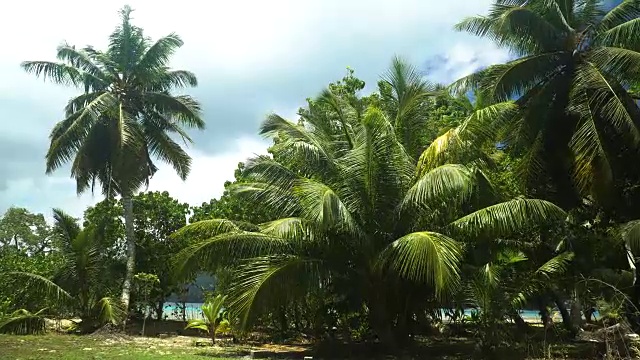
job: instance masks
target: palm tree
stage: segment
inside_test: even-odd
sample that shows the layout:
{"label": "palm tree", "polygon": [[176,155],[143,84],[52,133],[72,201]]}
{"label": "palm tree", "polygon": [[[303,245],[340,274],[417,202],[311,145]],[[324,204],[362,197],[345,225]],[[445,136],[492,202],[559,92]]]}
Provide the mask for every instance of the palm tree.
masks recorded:
{"label": "palm tree", "polygon": [[487,139],[500,142],[510,152],[522,158],[520,173],[531,195],[557,200],[562,207],[571,208],[579,205],[579,195],[593,195],[603,206],[612,206],[614,183],[625,177],[638,177],[638,173],[624,165],[630,158],[636,161],[640,143],[640,110],[627,90],[640,78],[640,44],[637,34],[640,29],[640,0],[625,0],[608,12],[604,11],[604,2],[599,0],[497,0],[487,15],[468,18],[457,24],[456,29],[493,40],[497,44],[510,50],[516,59],[481,70],[454,83],[452,88],[464,91],[475,89],[491,106],[492,116],[476,119],[467,125],[465,140]]}
{"label": "palm tree", "polygon": [[153,158],[169,163],[183,180],[190,171],[191,158],[175,140],[176,135],[186,143],[191,141],[184,128],[204,129],[204,123],[200,116],[200,105],[188,95],[175,96],[170,93],[172,89],[198,85],[195,75],[187,71],[170,69],[167,65],[171,56],[184,42],[174,33],[153,42],[143,34],[143,30],[131,24],[131,7],[125,6],[121,12],[121,25],[111,34],[108,49],[104,52],[88,47],[78,49],[65,43],[58,48],[57,56],[60,62],[30,61],[22,63],[22,67],[28,72],[60,84],[73,86],[83,91],[80,95],[70,100],[66,106],[65,119],[56,124],[50,135],[51,143],[46,158],[46,172],[51,173],[67,162],[72,162],[71,175],[76,180],[78,194],[93,188],[97,180],[106,196],[121,195],[123,201],[127,243],[127,269],[122,291],[122,303],[128,308],[135,261],[135,244],[133,221],[132,195],[142,184],[146,184],[157,169]]}
{"label": "palm tree", "polygon": [[[314,290],[338,289],[339,295],[349,297],[361,309],[363,303],[368,310],[370,324],[384,343],[393,344],[397,334],[406,335],[406,322],[413,296],[421,291],[442,298],[455,288],[460,279],[459,265],[465,246],[460,240],[484,237],[505,237],[521,229],[565,218],[564,212],[553,204],[541,200],[521,199],[498,203],[486,178],[475,168],[450,163],[416,176],[416,160],[406,152],[405,142],[412,134],[401,127],[410,123],[402,114],[413,114],[401,107],[415,105],[408,102],[398,102],[394,118],[372,105],[362,112],[356,110],[338,95],[324,92],[321,99],[331,96],[340,107],[343,117],[313,106],[300,125],[296,125],[274,114],[262,123],[261,134],[278,139],[273,158],[262,155],[247,162],[245,173],[249,181],[237,185],[236,191],[249,194],[253,205],[267,207],[275,220],[255,226],[223,219],[204,220],[187,226],[175,234],[201,240],[179,253],[178,270],[186,272],[202,269],[214,270],[231,266],[235,271],[229,307],[233,317],[239,317],[243,326],[248,326],[261,313],[275,309]],[[412,69],[396,60],[393,68]],[[400,74],[398,80],[408,79]]]}
{"label": "palm tree", "polygon": [[193,328],[205,331],[210,337],[214,345],[215,341],[216,330],[223,320],[224,303],[227,296],[219,295],[205,302],[202,308],[203,319],[190,319],[185,329]]}
{"label": "palm tree", "polygon": [[60,267],[50,279],[35,274],[22,272],[11,272],[2,274],[4,281],[15,284],[17,298],[23,303],[28,303],[28,300],[44,301],[53,304],[53,309],[58,315],[68,313],[81,319],[81,329],[86,332],[106,323],[116,323],[122,319],[124,313],[120,304],[108,295],[111,291],[109,284],[110,274],[106,272],[108,260],[98,245],[98,235],[94,228],[81,229],[74,218],[58,209],[54,209],[54,227],[53,232],[55,240],[59,247],[61,262]]}

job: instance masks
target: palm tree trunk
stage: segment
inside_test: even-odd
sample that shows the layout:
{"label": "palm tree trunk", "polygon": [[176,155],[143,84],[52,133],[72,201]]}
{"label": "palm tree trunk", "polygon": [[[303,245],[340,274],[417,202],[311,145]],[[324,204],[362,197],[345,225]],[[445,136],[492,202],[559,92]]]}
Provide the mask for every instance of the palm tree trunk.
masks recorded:
{"label": "palm tree trunk", "polygon": [[624,241],[624,249],[629,265],[631,271],[633,276],[633,286],[631,294],[631,298],[632,304],[628,304],[628,302],[625,302],[625,308],[626,316],[635,332],[640,332],[640,318],[637,313],[637,309],[640,304],[640,279],[638,279],[637,273],[636,258],[628,244]]}
{"label": "palm tree trunk", "polygon": [[162,318],[164,310],[164,300],[158,300],[156,304],[157,304],[156,309],[156,316],[157,320],[162,320]]}
{"label": "palm tree trunk", "polygon": [[133,204],[131,195],[127,195],[122,197],[124,212],[127,256],[126,265],[126,272],[122,290],[121,300],[126,314],[128,314],[130,300],[130,296],[134,272],[135,270],[135,236],[133,224]]}
{"label": "palm tree trunk", "polygon": [[571,315],[566,306],[564,300],[558,292],[554,292],[553,299],[561,314],[564,326],[571,334],[573,336],[577,335],[577,329],[573,323]]}

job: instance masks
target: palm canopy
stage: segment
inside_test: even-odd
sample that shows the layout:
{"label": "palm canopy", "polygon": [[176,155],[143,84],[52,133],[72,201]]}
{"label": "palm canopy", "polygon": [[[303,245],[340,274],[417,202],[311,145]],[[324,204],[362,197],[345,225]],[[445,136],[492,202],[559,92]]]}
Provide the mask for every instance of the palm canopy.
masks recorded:
{"label": "palm canopy", "polygon": [[184,128],[204,128],[198,102],[188,95],[171,95],[171,90],[197,85],[197,79],[191,72],[169,69],[168,63],[171,56],[183,43],[178,35],[170,34],[154,42],[144,36],[142,29],[132,25],[130,21],[131,8],[125,7],[121,13],[121,25],[110,35],[108,49],[103,52],[90,46],[80,49],[65,43],[58,47],[57,56],[59,62],[39,61],[27,61],[22,63],[23,70],[58,84],[74,86],[83,92],[69,101],[65,109],[65,119],[57,123],[50,135],[51,143],[46,158],[46,172],[51,172],[68,162],[72,163],[72,175],[76,180],[79,193],[93,187],[96,181],[101,184],[105,193],[112,191],[118,193],[135,191],[140,185],[147,182],[157,169],[154,158],[170,163],[182,179],[188,175],[191,162],[190,157],[175,140],[176,136],[186,142],[191,141]]}
{"label": "palm canopy", "polygon": [[[570,0],[497,0],[487,15],[468,18],[459,23],[456,29],[493,40],[497,44],[510,50],[517,58],[507,63],[490,66],[454,83],[452,88],[463,91],[474,89],[497,111],[490,118],[476,117],[468,122],[465,131],[467,139],[485,138],[482,133],[495,134],[489,139],[500,141],[508,150],[522,157],[521,175],[529,189],[542,196],[558,200],[563,206],[572,207],[578,198],[570,194],[593,195],[604,201],[614,180],[627,175],[620,159],[626,156],[637,156],[640,142],[640,110],[627,90],[638,81],[640,64],[640,43],[637,34],[640,29],[640,0],[625,0],[608,12],[604,11],[604,2],[597,0],[574,1]],[[547,179],[558,185],[553,189],[540,186]]]}
{"label": "palm canopy", "polygon": [[[457,284],[460,276],[459,266],[465,245],[459,240],[481,236],[502,237],[548,221],[563,219],[566,214],[557,207],[542,200],[520,199],[487,207],[493,201],[488,183],[480,171],[465,166],[448,164],[416,176],[416,160],[407,151],[405,143],[411,134],[404,129],[410,122],[401,117],[415,114],[401,107],[411,102],[397,101],[393,113],[370,105],[376,101],[364,98],[356,104],[370,103],[364,111],[358,111],[341,94],[324,92],[303,115],[301,122],[296,125],[276,115],[269,116],[262,124],[261,133],[276,140],[271,156],[259,156],[246,163],[245,174],[248,180],[236,186],[235,191],[247,194],[254,205],[267,207],[275,220],[251,228],[245,224],[223,219],[204,220],[187,226],[175,234],[199,240],[179,254],[177,264],[180,271],[214,270],[230,266],[236,270],[229,307],[247,326],[259,314],[282,304],[283,298],[298,299],[311,292],[343,286],[340,291],[362,297],[376,326],[391,326],[397,310],[408,304],[407,292],[400,291],[408,282],[426,290],[433,296],[444,297]],[[407,81],[406,88],[411,88],[419,78],[409,78],[400,73],[397,81]],[[332,103],[325,107],[317,104],[330,97],[335,98],[334,104],[341,104],[338,112]],[[407,65],[394,63],[394,67],[408,69]]]}

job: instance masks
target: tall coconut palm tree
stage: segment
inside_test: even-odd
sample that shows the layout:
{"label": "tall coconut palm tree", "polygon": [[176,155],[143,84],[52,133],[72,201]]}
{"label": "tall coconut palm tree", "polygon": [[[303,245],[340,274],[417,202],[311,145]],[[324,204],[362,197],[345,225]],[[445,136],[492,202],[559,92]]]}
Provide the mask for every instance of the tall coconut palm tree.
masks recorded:
{"label": "tall coconut palm tree", "polygon": [[141,185],[146,184],[157,169],[153,159],[159,159],[171,165],[182,179],[186,178],[190,170],[191,158],[174,139],[179,138],[186,143],[191,141],[184,128],[204,128],[198,102],[188,95],[172,95],[170,90],[198,85],[195,75],[187,71],[169,69],[168,64],[171,56],[184,42],[174,33],[153,42],[143,34],[143,30],[131,24],[131,7],[125,6],[121,12],[121,24],[110,36],[108,49],[103,52],[90,47],[79,49],[65,43],[58,48],[57,57],[60,62],[30,61],[22,63],[22,67],[28,72],[60,84],[74,86],[84,92],[68,101],[65,111],[65,119],[56,124],[50,135],[51,143],[46,158],[46,172],[51,173],[66,163],[71,162],[71,176],[77,181],[77,192],[81,193],[99,183],[106,196],[121,195],[123,200],[127,242],[127,269],[122,291],[122,302],[128,307],[135,262],[135,243],[133,225],[132,195]]}
{"label": "tall coconut palm tree", "polygon": [[457,24],[456,29],[489,39],[509,50],[517,59],[481,70],[454,83],[454,89],[466,91],[475,88],[489,104],[494,104],[492,116],[476,119],[466,127],[468,139],[489,133],[491,141],[499,140],[506,149],[522,158],[521,174],[530,194],[555,200],[565,208],[576,207],[580,195],[595,196],[603,206],[612,205],[614,182],[625,176],[639,176],[624,165],[630,156],[636,159],[640,148],[640,109],[627,90],[640,78],[640,42],[637,34],[640,29],[640,0],[625,0],[607,12],[603,0],[497,0],[487,15],[468,18]]}
{"label": "tall coconut palm tree", "polygon": [[[409,122],[389,116],[372,105],[360,116],[343,102],[343,118],[325,116],[326,112],[305,115],[311,121],[296,125],[275,114],[268,117],[261,127],[261,134],[279,139],[273,157],[260,156],[249,161],[245,170],[248,182],[240,184],[234,190],[251,195],[248,200],[257,206],[266,206],[276,220],[255,226],[222,219],[206,220],[189,225],[175,234],[201,240],[179,253],[178,269],[187,272],[202,268],[212,270],[232,266],[236,271],[230,296],[230,311],[248,325],[262,312],[271,310],[310,291],[338,287],[340,294],[368,308],[370,324],[383,342],[393,343],[397,334],[406,334],[404,326],[412,297],[411,289],[420,289],[435,296],[444,296],[459,283],[459,265],[464,248],[463,239],[508,236],[521,229],[565,218],[564,212],[555,205],[541,200],[521,199],[498,203],[486,178],[474,168],[449,164],[416,176],[416,160],[408,154],[404,142],[410,135],[400,127]],[[395,114],[410,114],[400,109]]]}

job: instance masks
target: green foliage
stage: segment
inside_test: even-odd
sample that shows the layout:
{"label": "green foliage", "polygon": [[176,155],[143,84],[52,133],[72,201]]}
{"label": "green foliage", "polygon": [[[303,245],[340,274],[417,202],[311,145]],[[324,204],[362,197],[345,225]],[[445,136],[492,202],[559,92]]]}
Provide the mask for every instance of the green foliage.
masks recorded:
{"label": "green foliage", "polygon": [[122,217],[123,211],[121,203],[115,199],[107,198],[88,208],[84,212],[84,218],[83,227],[91,227],[96,229],[96,241],[100,244],[99,247],[108,253],[109,257],[116,259],[124,256],[124,247],[125,231]]}
{"label": "green foliage", "polygon": [[490,104],[497,104],[514,99],[517,110],[493,118],[484,129],[491,129],[496,134],[491,140],[501,142],[510,153],[524,159],[519,165],[518,173],[529,194],[552,200],[566,209],[579,206],[581,196],[591,196],[603,204],[612,206],[611,198],[619,195],[616,188],[617,176],[636,183],[640,179],[635,172],[627,171],[620,157],[636,155],[640,140],[638,121],[639,108],[626,89],[639,81],[637,68],[640,64],[636,38],[629,30],[637,26],[637,4],[633,1],[625,1],[604,15],[603,2],[571,2],[563,11],[555,1],[504,2],[499,0],[492,6],[487,15],[467,18],[455,26],[459,30],[490,39],[500,46],[507,48],[520,57],[505,64],[493,65],[457,81],[453,86],[457,90],[475,90]]}
{"label": "green foliage", "polygon": [[46,324],[43,312],[47,309],[42,309],[35,313],[32,313],[24,309],[20,309],[4,317],[0,317],[0,333],[4,334],[23,335],[31,335],[44,333],[46,329]]}
{"label": "green foliage", "polygon": [[10,207],[0,219],[0,244],[5,248],[12,246],[19,252],[26,252],[37,255],[45,251],[51,246],[50,229],[42,214],[34,214],[23,208]]}
{"label": "green foliage", "polygon": [[[233,190],[251,196],[249,205],[269,209],[272,216],[280,219],[260,224],[257,229],[249,229],[229,220],[210,220],[193,223],[175,234],[198,240],[178,255],[179,270],[234,268],[229,307],[232,317],[239,317],[243,327],[253,324],[260,316],[284,316],[280,329],[286,328],[286,311],[281,304],[303,302],[309,293],[321,293],[327,288],[349,301],[352,311],[367,308],[370,324],[384,342],[391,341],[387,334],[414,305],[409,292],[420,292],[425,298],[442,298],[458,285],[463,243],[450,238],[455,232],[464,238],[478,235],[507,237],[551,221],[562,221],[567,215],[554,205],[540,200],[521,199],[486,207],[487,203],[495,203],[494,191],[480,172],[462,165],[445,165],[416,176],[416,160],[407,149],[420,140],[412,130],[419,126],[422,104],[430,98],[429,87],[411,67],[396,58],[384,82],[390,86],[390,92],[383,96],[384,110],[371,106],[361,112],[360,103],[325,91],[310,106],[300,125],[293,124],[275,115],[269,116],[262,125],[262,133],[274,138],[273,157],[258,157],[248,161],[243,174],[247,180]],[[460,221],[451,222],[466,214]]]}
{"label": "green foliage", "polygon": [[1,273],[2,277],[6,284],[10,284],[15,301],[21,304],[39,303],[44,301],[52,310],[59,314],[70,313],[81,318],[83,330],[87,331],[101,324],[108,322],[115,323],[121,321],[124,314],[121,308],[121,304],[107,296],[111,292],[109,280],[110,276],[107,265],[109,260],[100,249],[94,229],[90,227],[82,229],[74,218],[60,210],[54,209],[54,225],[52,232],[59,246],[59,266],[50,278],[36,274],[22,271],[13,271]]}
{"label": "green foliage", "polygon": [[227,297],[228,296],[219,295],[207,300],[202,307],[202,311],[203,319],[190,319],[186,327],[186,330],[190,328],[203,330],[208,333],[211,338],[213,343],[215,343],[215,336],[219,325],[224,321],[226,321],[226,327],[230,326],[228,320],[223,319],[223,307]]}
{"label": "green foliage", "polygon": [[[640,302],[637,266],[640,249],[640,171],[636,165],[640,148],[639,1],[627,0],[605,13],[601,1],[497,1],[485,15],[464,19],[455,28],[491,40],[517,57],[504,64],[494,64],[455,82],[449,88],[428,82],[418,69],[396,57],[371,94],[363,96],[364,83],[352,70],[300,107],[295,120],[271,114],[263,121],[259,132],[273,141],[268,153],[238,164],[234,181],[225,183],[224,195],[192,209],[164,192],[135,193],[157,171],[156,160],[169,163],[184,180],[192,162],[177,140],[191,142],[185,128],[204,128],[199,103],[188,95],[171,95],[176,90],[197,85],[195,74],[167,67],[171,56],[183,43],[174,33],[153,42],[131,23],[131,9],[127,5],[105,51],[62,44],[57,51],[58,62],[26,61],[22,68],[36,76],[78,89],[81,94],[68,101],[63,119],[52,129],[46,167],[49,173],[69,162],[80,193],[98,184],[108,198],[85,211],[83,226],[60,210],[54,210],[54,226],[24,208],[11,208],[0,218],[0,332],[27,334],[44,330],[44,309],[32,314],[28,309],[48,308],[53,316],[80,316],[85,331],[106,323],[117,323],[126,316],[130,289],[145,314],[151,305],[161,319],[164,299],[200,271],[216,274],[216,296],[205,300],[202,319],[191,319],[186,327],[205,330],[210,337],[259,324],[282,337],[292,329],[321,337],[340,332],[343,340],[377,340],[391,345],[442,319],[441,308],[449,308],[456,327],[468,306],[474,309],[470,318],[482,350],[491,353],[515,337],[508,324],[526,328],[518,310],[537,306],[546,322],[551,304],[559,308],[568,331],[577,332],[580,307],[598,306],[608,322],[632,320]],[[110,297],[122,285],[122,302]],[[571,297],[571,315],[564,301]]]}
{"label": "green foliage", "polygon": [[[157,319],[161,319],[164,301],[169,295],[177,291],[181,283],[172,272],[172,260],[176,253],[188,245],[187,241],[169,236],[174,232],[186,225],[186,219],[189,212],[189,205],[178,201],[172,197],[166,192],[152,192],[140,193],[133,198],[133,205],[136,210],[134,214],[134,227],[137,249],[137,254],[135,268],[139,271],[154,275],[158,278],[158,282],[150,289],[143,307],[152,306],[155,310]],[[145,298],[140,294],[136,294],[140,298]],[[187,278],[179,280],[190,280]]]}

